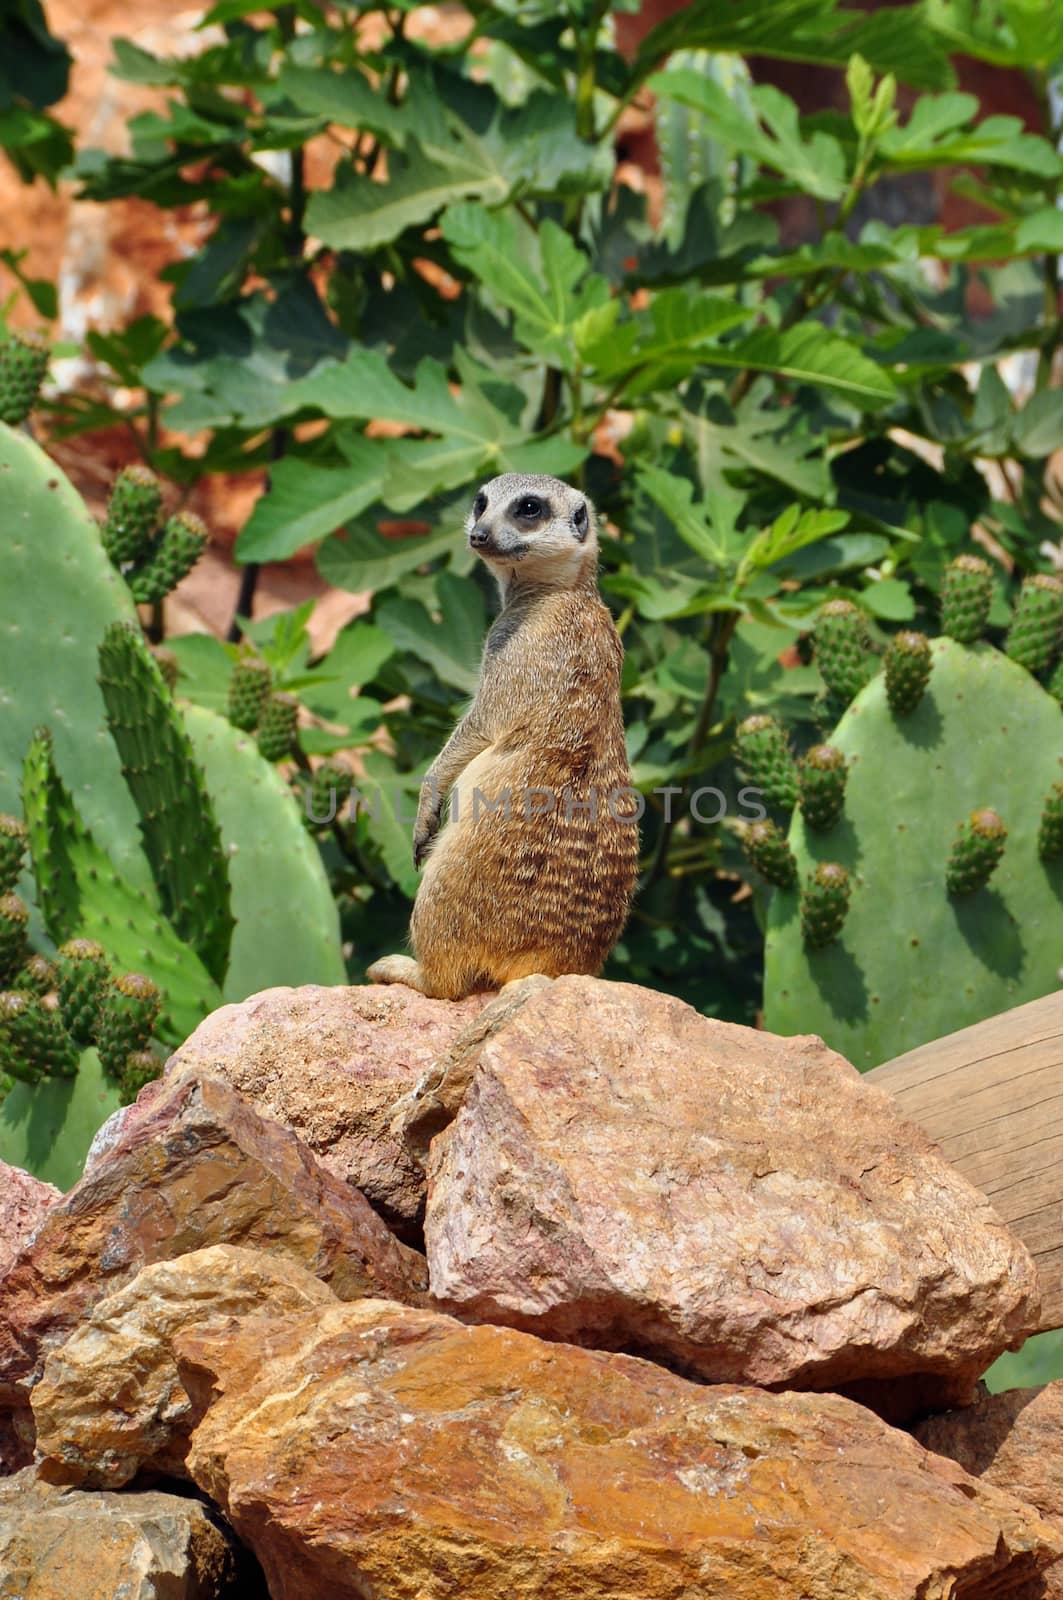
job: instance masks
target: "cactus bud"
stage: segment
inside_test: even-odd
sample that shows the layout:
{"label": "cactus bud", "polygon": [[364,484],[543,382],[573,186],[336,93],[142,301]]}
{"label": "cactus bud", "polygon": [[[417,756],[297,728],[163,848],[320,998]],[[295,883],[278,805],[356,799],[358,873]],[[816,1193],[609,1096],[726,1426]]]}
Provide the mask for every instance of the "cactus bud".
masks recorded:
{"label": "cactus bud", "polygon": [[177,654],[166,646],[157,645],[151,647],[151,652],[166,684],[171,692],[175,690],[180,674],[180,663]]}
{"label": "cactus bud", "polygon": [[1012,621],[1004,642],[1005,654],[1032,673],[1040,672],[1046,667],[1055,652],[1063,625],[1063,580],[1053,575],[1039,574],[1024,580],[1015,604]]}
{"label": "cactus bud", "polygon": [[802,815],[810,828],[822,830],[832,827],[842,811],[847,775],[846,759],[838,748],[829,744],[818,744],[808,750],[799,768],[799,798]]}
{"label": "cactus bud", "polygon": [[272,695],[264,706],[258,732],[258,748],[263,757],[268,761],[274,762],[282,760],[290,754],[295,740],[299,703],[297,697],[288,693],[280,692]]}
{"label": "cactus bud", "polygon": [[102,1068],[112,1078],[119,1080],[128,1057],[147,1047],[161,1009],[161,994],[154,982],[143,974],[131,973],[115,977],[104,989],[97,1030],[97,1047]]}
{"label": "cactus bud", "polygon": [[0,893],[5,894],[11,892],[17,882],[23,867],[27,838],[27,831],[24,824],[17,818],[7,815],[0,815]]}
{"label": "cactus bud", "polygon": [[103,545],[112,563],[118,567],[147,557],[151,549],[163,505],[161,489],[153,473],[145,466],[135,465],[122,469],[115,481],[101,533]]}
{"label": "cactus bud", "polygon": [[971,813],[967,823],[961,825],[951,851],[946,871],[946,885],[950,894],[966,894],[981,888],[987,884],[1003,853],[1007,836],[1007,828],[997,813],[990,808],[981,808]]}
{"label": "cactus bud", "polygon": [[208,542],[207,527],[199,517],[189,512],[181,512],[167,521],[160,540],[144,566],[129,576],[129,582],[134,598],[139,604],[154,604],[165,598],[188,573],[202,554]]}
{"label": "cactus bud", "polygon": [[750,824],[744,831],[742,837],[743,846],[748,860],[768,881],[784,889],[793,887],[797,880],[797,865],[787,839],[771,820],[763,820]]}
{"label": "cactus bud", "polygon": [[49,346],[44,336],[38,333],[12,333],[0,346],[0,422],[13,426],[21,424],[29,415],[35,403],[47,372],[49,357]]}
{"label": "cactus bud", "polygon": [[128,1104],[135,1100],[141,1089],[148,1083],[158,1078],[161,1072],[163,1063],[151,1048],[147,1047],[130,1053],[117,1074],[123,1103]]}
{"label": "cactus bud", "polygon": [[1037,845],[1039,857],[1045,861],[1053,860],[1063,854],[1063,780],[1054,783],[1045,799],[1041,815]]}
{"label": "cactus bud", "polygon": [[802,931],[805,941],[814,948],[821,948],[833,941],[841,930],[848,910],[851,888],[849,874],[839,863],[819,863],[808,877],[801,896],[800,909]]}
{"label": "cactus bud", "polygon": [[963,554],[954,559],[945,570],[941,594],[943,631],[960,643],[973,643],[980,638],[984,630],[992,600],[993,589],[991,567],[982,557],[971,554]]}
{"label": "cactus bud", "polygon": [[65,1026],[76,1042],[83,1046],[89,1046],[95,1039],[104,990],[110,979],[110,969],[103,947],[93,941],[77,939],[64,944],[58,952],[56,964],[58,998]]}
{"label": "cactus bud", "polygon": [[814,628],[815,659],[827,688],[845,704],[849,703],[864,686],[872,673],[865,616],[855,604],[843,599],[835,599],[824,604],[818,612]]}
{"label": "cactus bud", "polygon": [[307,800],[307,821],[312,826],[322,827],[338,815],[352,792],[354,779],[353,771],[347,762],[340,760],[322,762],[314,771]]}
{"label": "cactus bud", "polygon": [[232,725],[246,732],[254,731],[257,727],[271,687],[271,672],[267,663],[259,657],[249,656],[241,658],[235,663],[229,685],[227,715]]}
{"label": "cactus bud", "polygon": [[54,990],[56,983],[56,973],[52,964],[44,957],[38,954],[31,954],[15,975],[13,987],[22,992],[43,996]]}
{"label": "cactus bud", "polygon": [[8,893],[0,897],[0,978],[11,978],[24,961],[27,954],[29,912],[24,902],[16,894]]}
{"label": "cactus bud", "polygon": [[63,1026],[57,1008],[45,998],[19,991],[0,992],[0,1073],[27,1083],[35,1083],[43,1076],[74,1076],[78,1067],[78,1050]]}
{"label": "cactus bud", "polygon": [[753,784],[761,790],[768,800],[785,808],[793,807],[797,798],[797,782],[796,767],[786,732],[774,718],[766,714],[755,714],[745,719],[736,729],[736,752],[740,763]]}
{"label": "cactus bud", "polygon": [[887,697],[890,707],[896,715],[905,715],[914,710],[922,698],[931,674],[932,660],[929,642],[925,635],[916,631],[906,630],[894,635],[885,655],[885,678]]}

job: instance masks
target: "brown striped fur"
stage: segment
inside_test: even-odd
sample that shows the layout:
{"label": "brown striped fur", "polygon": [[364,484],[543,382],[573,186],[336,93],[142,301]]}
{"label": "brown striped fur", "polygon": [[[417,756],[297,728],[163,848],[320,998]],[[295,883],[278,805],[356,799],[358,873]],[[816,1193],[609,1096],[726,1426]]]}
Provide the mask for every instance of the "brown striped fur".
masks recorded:
{"label": "brown striped fur", "polygon": [[[630,783],[620,702],[622,645],[597,589],[597,537],[593,510],[582,494],[554,478],[507,474],[482,487],[467,524],[470,542],[494,572],[502,589],[503,609],[487,635],[476,699],[433,765],[422,790],[414,838],[415,860],[427,859],[410,926],[415,957],[387,956],[368,969],[374,981],[405,982],[429,995],[454,999],[531,974],[597,973],[623,929],[636,876],[639,836],[631,794],[622,793]],[[441,802],[450,791],[449,819],[438,836]],[[538,789],[556,798],[552,809],[535,814],[546,803]],[[585,808],[595,795],[596,816]],[[509,791],[509,815],[500,800]]]}

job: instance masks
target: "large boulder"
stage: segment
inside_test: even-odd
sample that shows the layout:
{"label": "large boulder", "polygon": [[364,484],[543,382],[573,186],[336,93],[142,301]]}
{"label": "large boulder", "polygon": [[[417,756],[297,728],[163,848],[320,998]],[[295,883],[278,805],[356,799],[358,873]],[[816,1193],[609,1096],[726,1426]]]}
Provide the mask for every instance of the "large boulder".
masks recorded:
{"label": "large boulder", "polygon": [[815,1037],[788,1039],[711,1020],[668,994],[580,977],[531,987],[503,1025],[461,1062],[467,1088],[453,1121],[430,1143],[425,1233],[432,1292],[441,1306],[466,1320],[498,1322],[570,1342],[643,1353],[704,1379],[849,1392],[890,1416],[969,1399],[980,1372],[1037,1323],[1037,1290],[1033,1263],[978,1190],[957,1174],[891,1100]]}
{"label": "large boulder", "polygon": [[[424,1201],[424,1176],[391,1126],[395,1106],[486,1004],[488,995],[475,995],[459,1003],[431,1000],[404,986],[272,988],[212,1013],[168,1061],[166,1081],[188,1070],[224,1079],[258,1110],[294,1131],[334,1175],[358,1188],[403,1237],[414,1238]],[[97,1138],[89,1165],[104,1153],[110,1143],[151,1109],[148,1101],[119,1111]]]}
{"label": "large boulder", "polygon": [[0,1483],[0,1600],[268,1600],[259,1581],[240,1557],[234,1542],[208,1508],[196,1500],[159,1491],[91,1494],[48,1486],[29,1468]]}
{"label": "large boulder", "polygon": [[283,1318],[189,1330],[175,1339],[179,1371],[201,1419],[192,1437],[188,1468],[260,1560],[273,1600],[357,1600],[373,1594],[399,1600],[684,1600],[707,1594],[715,1600],[896,1600],[961,1594],[968,1600],[1015,1595],[1063,1551],[1063,1538],[1030,1509],[958,1469],[845,1399],[695,1384],[640,1359],[552,1344],[500,1327],[469,1327],[428,1311],[368,1300]]}
{"label": "large boulder", "polygon": [[50,1481],[109,1488],[120,1488],[145,1467],[169,1476],[184,1477],[191,1406],[179,1380],[172,1352],[173,1337],[187,1328],[265,1312],[272,1316],[338,1302],[326,1285],[287,1257],[221,1244],[148,1266],[129,1283],[99,1301],[68,1339],[46,1357],[42,1380],[31,1393],[38,1458],[45,1460]]}
{"label": "large boulder", "polygon": [[0,1280],[7,1273],[23,1247],[36,1231],[46,1214],[61,1198],[61,1192],[52,1184],[43,1182],[18,1168],[0,1161]]}
{"label": "large boulder", "polygon": [[425,1284],[424,1259],[399,1242],[360,1194],[329,1172],[291,1132],[257,1113],[221,1080],[185,1073],[150,1101],[150,1113],[130,1123],[101,1161],[47,1214],[33,1241],[0,1284],[0,1409],[9,1406],[28,1450],[33,1434],[27,1399],[50,1349],[61,1343],[100,1298],[130,1281],[145,1266],[214,1244],[231,1243],[285,1256],[329,1284],[340,1299],[383,1294],[399,1299],[419,1299]]}
{"label": "large boulder", "polygon": [[[1004,1489],[1034,1507],[1063,1532],[1063,1382],[1059,1381],[1037,1388],[1017,1389],[994,1395],[982,1392],[975,1405],[924,1420],[914,1431],[926,1448],[957,1461],[969,1474]],[[1052,1600],[1063,1600],[1063,1565],[1048,1573],[1044,1594]]]}

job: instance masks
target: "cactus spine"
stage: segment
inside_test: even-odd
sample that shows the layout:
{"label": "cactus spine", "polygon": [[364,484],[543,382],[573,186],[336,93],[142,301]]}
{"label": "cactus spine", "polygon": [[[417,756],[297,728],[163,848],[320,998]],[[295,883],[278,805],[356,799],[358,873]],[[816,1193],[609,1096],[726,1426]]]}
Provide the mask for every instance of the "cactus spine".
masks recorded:
{"label": "cactus spine", "polygon": [[0,815],[0,894],[6,894],[15,888],[23,867],[26,849],[27,836],[25,826],[19,819],[8,815]]}
{"label": "cactus spine", "polygon": [[15,426],[25,421],[34,405],[47,372],[49,357],[49,346],[43,336],[32,332],[10,334],[0,346],[0,422]]}
{"label": "cactus spine", "polygon": [[906,715],[915,709],[924,694],[930,677],[932,662],[929,641],[925,635],[916,631],[906,630],[894,636],[887,649],[884,661],[886,692],[891,709],[898,715]]}
{"label": "cactus spine", "polygon": [[167,522],[158,543],[142,566],[132,573],[129,580],[134,599],[139,603],[152,604],[163,600],[192,569],[207,546],[208,534],[203,520],[188,511],[172,516]]}
{"label": "cactus spine", "polygon": [[64,944],[59,950],[56,963],[57,991],[64,1023],[72,1037],[83,1047],[89,1046],[95,1039],[104,990],[110,979],[110,967],[103,948],[99,943],[85,939],[75,939]]}
{"label": "cactus spine", "polygon": [[766,714],[754,714],[739,724],[736,733],[736,751],[739,762],[753,784],[759,787],[769,801],[782,807],[792,807],[796,800],[798,790],[796,766],[787,734],[775,718]]}
{"label": "cactus spine", "polygon": [[809,826],[815,829],[827,829],[833,826],[840,815],[843,807],[847,772],[845,759],[841,751],[829,744],[819,744],[808,750],[799,768],[799,801],[802,814]]}
{"label": "cactus spine", "polygon": [[792,888],[797,883],[797,866],[788,842],[775,823],[769,819],[750,824],[744,831],[742,841],[747,857],[753,866],[770,882],[784,889]]}
{"label": "cactus spine", "polygon": [[161,995],[156,985],[143,974],[131,973],[116,977],[105,987],[97,1030],[97,1046],[101,1064],[105,1072],[120,1081],[129,1056],[146,1049],[159,1016],[161,1005]]}
{"label": "cactus spine", "polygon": [[19,991],[0,992],[0,1070],[13,1079],[32,1083],[43,1077],[69,1077],[76,1074],[78,1067],[78,1051],[63,1027],[57,1008],[45,998]]}
{"label": "cactus spine", "polygon": [[844,598],[825,602],[817,616],[813,634],[816,663],[830,692],[847,705],[863,687],[870,675],[869,639],[864,615],[856,605]]}
{"label": "cactus spine", "polygon": [[284,692],[273,693],[266,703],[261,718],[258,734],[258,748],[264,759],[271,762],[277,762],[289,756],[295,742],[299,703],[294,695]]}
{"label": "cactus spine", "polygon": [[800,911],[802,935],[809,946],[818,949],[830,944],[840,932],[848,911],[851,888],[849,874],[844,866],[833,862],[822,862],[809,874],[801,894]]}
{"label": "cactus spine", "polygon": [[29,914],[27,906],[14,892],[0,896],[0,977],[11,979],[22,964],[28,952],[28,930]]}
{"label": "cactus spine", "polygon": [[950,855],[946,871],[946,884],[950,894],[968,894],[985,886],[998,865],[1004,850],[1007,837],[1007,827],[993,808],[982,808],[972,812],[966,824],[961,824]]}
{"label": "cactus spine", "polygon": [[234,666],[228,689],[227,715],[232,724],[243,731],[252,732],[257,728],[271,688],[271,672],[267,663],[259,657],[248,656],[238,659]]}
{"label": "cactus spine", "polygon": [[1055,652],[1063,625],[1063,580],[1052,575],[1039,574],[1023,581],[1015,607],[1012,622],[1005,639],[1004,648],[1007,655],[1032,673],[1041,672],[1047,667]]}

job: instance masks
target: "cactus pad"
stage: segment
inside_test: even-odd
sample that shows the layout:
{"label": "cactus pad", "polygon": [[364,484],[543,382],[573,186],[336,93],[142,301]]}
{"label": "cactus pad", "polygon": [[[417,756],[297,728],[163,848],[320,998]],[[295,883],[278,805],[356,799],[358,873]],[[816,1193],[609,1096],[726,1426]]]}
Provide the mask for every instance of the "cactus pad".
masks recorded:
{"label": "cactus pad", "polygon": [[848,704],[865,685],[873,668],[866,622],[863,612],[853,603],[843,598],[825,602],[818,612],[813,633],[816,664],[830,692],[844,704]]}
{"label": "cactus pad", "polygon": [[104,988],[97,1031],[97,1049],[104,1073],[120,1082],[123,1069],[129,1056],[147,1047],[159,1017],[161,1006],[161,996],[157,986],[142,973],[121,974]]}
{"label": "cactus pad", "polygon": [[798,790],[796,766],[786,731],[774,717],[766,714],[754,714],[740,723],[736,731],[736,753],[741,766],[751,781],[771,803],[788,808],[796,802]]}
{"label": "cactus pad", "polygon": [[354,774],[349,764],[341,760],[323,761],[314,771],[307,797],[307,820],[313,826],[326,826],[329,820],[339,815],[351,794],[354,782]]}
{"label": "cactus pad", "polygon": [[19,896],[10,893],[0,896],[0,978],[10,982],[24,961],[28,952],[28,935],[29,913],[28,908]]}
{"label": "cactus pad", "polygon": [[123,1102],[128,1104],[135,1100],[141,1089],[159,1077],[164,1063],[149,1046],[131,1053],[122,1064],[118,1073],[118,1079]]}
{"label": "cactus pad", "polygon": [[801,811],[808,825],[815,829],[831,828],[842,812],[847,774],[845,759],[841,751],[831,744],[821,744],[810,747],[799,766],[799,800]]}
{"label": "cactus pad", "polygon": [[59,950],[56,961],[57,991],[64,1024],[74,1040],[85,1048],[95,1040],[98,1021],[104,990],[110,979],[110,967],[103,947],[93,940],[76,939],[65,943]]}
{"label": "cactus pad", "polygon": [[949,894],[968,894],[985,886],[995,870],[1003,854],[1007,838],[1007,829],[997,812],[990,808],[983,808],[972,812],[966,824],[961,824],[951,850],[946,870],[946,883]]}
{"label": "cactus pad", "polygon": [[100,677],[111,731],[123,762],[123,769],[139,813],[141,834],[163,909],[178,935],[192,946],[215,981],[221,983],[226,972],[233,927],[226,855],[203,775],[194,758],[184,724],[139,629],[116,623],[107,629],[99,649]]}
{"label": "cactus pad", "polygon": [[942,605],[941,624],[944,632],[958,642],[973,643],[980,639],[984,631],[993,597],[992,572],[988,562],[980,556],[965,553],[954,559],[945,570],[941,598]]}
{"label": "cactus pad", "polygon": [[797,880],[797,869],[795,860],[786,839],[774,822],[770,820],[763,820],[748,825],[742,835],[743,847],[750,862],[768,881],[784,889],[793,887]]}
{"label": "cactus pad", "polygon": [[46,957],[34,953],[26,959],[15,975],[13,987],[23,992],[44,996],[55,989],[57,980],[56,970]]}
{"label": "cactus pad", "polygon": [[886,652],[884,666],[887,697],[891,708],[896,715],[906,715],[917,706],[926,688],[932,667],[932,659],[929,642],[925,634],[905,629],[894,636]]}
{"label": "cactus pad", "polygon": [[46,339],[38,333],[20,333],[10,334],[0,345],[0,422],[17,426],[28,417],[36,401],[47,371],[49,359],[49,347]]}
{"label": "cactus pad", "polygon": [[[925,1042],[1058,988],[1063,940],[1063,857],[1043,861],[1038,848],[1047,796],[1050,808],[1063,754],[1063,710],[1026,671],[986,643],[969,647],[943,637],[931,643],[933,668],[926,692],[911,714],[894,716],[881,673],[859,694],[831,736],[849,764],[844,816],[833,829],[817,834],[795,815],[788,839],[803,880],[824,860],[846,867],[854,886],[848,916],[835,942],[811,950],[801,936],[797,893],[776,890],[767,916],[765,1026],[781,1034],[815,1032],[864,1069]],[[1007,847],[989,884],[968,894],[949,895],[945,874],[959,818],[989,806],[1008,821]]]}
{"label": "cactus pad", "polygon": [[1058,644],[1063,623],[1063,580],[1053,575],[1039,574],[1024,580],[1014,608],[1013,618],[1004,643],[1005,652],[1010,658],[1034,673],[1043,671],[1052,659]]}
{"label": "cactus pad", "polygon": [[27,1083],[35,1083],[42,1077],[71,1077],[77,1073],[78,1051],[62,1024],[58,1009],[42,997],[19,991],[0,992],[0,1069],[13,1079]]}
{"label": "cactus pad", "polygon": [[234,665],[229,685],[227,713],[230,721],[235,727],[243,731],[253,731],[257,728],[271,688],[271,670],[264,660],[255,656],[241,657]]}
{"label": "cactus pad", "polygon": [[0,815],[0,893],[8,893],[14,889],[23,868],[26,848],[26,829],[20,819],[7,815]]}
{"label": "cactus pad", "polygon": [[844,866],[833,862],[821,862],[809,874],[800,898],[800,913],[802,933],[806,944],[814,948],[822,948],[835,940],[842,928],[848,910],[851,888],[849,873]]}
{"label": "cactus pad", "polygon": [[82,1051],[74,1077],[44,1077],[33,1083],[16,1082],[5,1098],[0,1092],[0,1160],[29,1171],[67,1191],[79,1178],[95,1130],[123,1103],[119,1086],[104,1079],[95,1049]]}
{"label": "cactus pad", "polygon": [[151,604],[163,600],[191,570],[207,546],[208,534],[202,519],[192,513],[182,511],[168,520],[158,543],[145,562],[130,575],[129,582],[134,599],[139,603]]}
{"label": "cactus pad", "polygon": [[136,465],[122,469],[115,481],[101,533],[103,546],[111,561],[118,567],[146,559],[150,555],[163,509],[162,491],[154,475],[147,467]]}

